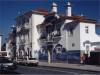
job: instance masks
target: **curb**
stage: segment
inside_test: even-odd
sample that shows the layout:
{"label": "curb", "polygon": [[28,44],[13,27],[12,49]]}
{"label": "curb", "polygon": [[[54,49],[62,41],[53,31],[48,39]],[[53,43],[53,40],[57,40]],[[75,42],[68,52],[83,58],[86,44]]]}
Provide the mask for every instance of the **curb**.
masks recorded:
{"label": "curb", "polygon": [[86,69],[78,68],[72,67],[74,68],[70,67],[65,67],[55,66],[48,64],[45,65],[39,64],[39,66],[48,67],[57,68],[68,69],[79,70],[84,71],[88,71],[92,72],[90,71],[95,72],[100,72],[99,70]]}

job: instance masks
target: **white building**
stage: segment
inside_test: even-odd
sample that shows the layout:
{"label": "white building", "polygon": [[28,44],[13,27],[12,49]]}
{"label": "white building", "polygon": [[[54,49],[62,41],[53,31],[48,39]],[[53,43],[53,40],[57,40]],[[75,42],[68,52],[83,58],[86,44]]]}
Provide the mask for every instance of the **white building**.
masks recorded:
{"label": "white building", "polygon": [[7,54],[7,52],[3,49],[2,48],[2,35],[0,35],[0,56],[3,57],[1,56],[6,56]]}
{"label": "white building", "polygon": [[[18,16],[16,19],[17,35],[16,39],[17,53],[18,58],[37,57],[38,57],[37,52],[45,47],[45,48],[56,49],[57,54],[58,53],[61,53],[61,50],[64,49],[68,52],[76,52],[88,54],[88,56],[90,56],[90,52],[93,51],[100,51],[100,36],[96,34],[96,20],[89,19],[84,16],[73,16],[72,13],[72,8],[70,2],[67,3],[65,11],[66,11],[66,15],[59,15],[57,9],[57,4],[55,3],[53,3],[52,10],[50,13],[46,11],[43,9],[34,10],[27,12],[22,15]],[[53,46],[50,46],[51,45]]]}
{"label": "white building", "polygon": [[16,27],[17,31],[16,29],[17,33],[16,39],[17,53],[17,57],[20,58],[28,58],[26,57],[31,58],[34,57],[32,58],[38,57],[37,53],[40,48],[38,41],[39,37],[39,36],[36,26],[37,28],[37,25],[41,24],[44,20],[44,15],[48,14],[46,13],[48,12],[43,9],[39,9],[34,11],[33,10],[25,13],[25,14],[22,15],[17,17],[16,20]]}
{"label": "white building", "polygon": [[11,58],[11,48],[10,44],[11,40],[7,40],[6,43],[6,50],[5,51],[7,52],[7,56],[5,57]]}
{"label": "white building", "polygon": [[11,30],[8,34],[8,38],[6,38],[6,50],[5,51],[7,52],[7,56],[6,57],[13,59],[14,59],[16,54],[15,55],[16,47],[15,49],[16,45],[16,27],[13,25],[11,28]]}
{"label": "white building", "polygon": [[[53,12],[56,12],[48,15],[47,15],[45,20],[44,23],[43,23],[39,26],[37,27],[41,29],[42,35],[45,34],[45,38],[47,36],[48,38],[48,36],[52,38],[51,41],[54,41],[52,42],[53,44],[53,48],[57,47],[55,46],[59,44],[60,44],[62,48],[65,48],[67,52],[76,53],[74,52],[78,53],[77,52],[84,54],[85,53],[86,55],[87,53],[89,57],[90,56],[90,52],[93,51],[98,51],[96,52],[100,51],[100,37],[97,33],[96,35],[96,27],[98,27],[98,25],[96,25],[96,20],[86,18],[85,16],[79,16],[81,15],[76,16],[78,15],[74,16],[72,14],[72,8],[70,3],[68,1],[68,4],[66,6],[67,10],[66,8],[66,15],[59,15],[59,19],[56,15],[57,15],[57,7],[56,7],[55,11],[56,9],[56,11]],[[42,39],[42,44],[43,46],[43,42],[44,42],[44,45],[47,45],[47,41],[46,43],[43,40],[45,39]],[[57,32],[61,34],[55,38],[55,34],[57,34]],[[48,32],[49,30],[49,34]],[[57,40],[58,38],[58,42]],[[50,19],[51,18],[53,19]],[[49,28],[46,28],[47,27]]]}

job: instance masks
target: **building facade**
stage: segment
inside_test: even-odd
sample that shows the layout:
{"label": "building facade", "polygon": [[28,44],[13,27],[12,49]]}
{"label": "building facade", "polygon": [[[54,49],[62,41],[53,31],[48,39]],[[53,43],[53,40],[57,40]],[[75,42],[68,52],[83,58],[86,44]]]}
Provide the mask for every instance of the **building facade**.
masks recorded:
{"label": "building facade", "polygon": [[4,35],[0,35],[0,57],[4,57],[2,56],[6,57],[7,55],[7,53],[5,49],[5,44],[6,43],[2,44],[2,36]]}
{"label": "building facade", "polygon": [[38,27],[36,26],[42,23],[44,19],[44,15],[48,14],[47,13],[46,11],[42,9],[37,9],[39,10],[33,11],[33,10],[28,12],[23,15],[17,17],[16,20],[16,35],[17,33],[16,38],[16,45],[17,49],[16,47],[17,53],[17,58],[36,58],[34,57],[38,58],[38,56],[37,52],[39,51],[40,47],[39,43],[38,42],[39,35],[36,27]]}
{"label": "building facade", "polygon": [[8,35],[8,38],[6,38],[6,47],[5,51],[7,52],[7,56],[5,56],[13,60],[14,58],[15,60],[16,55],[15,57],[16,53],[16,27],[13,25],[11,28],[11,30]]}
{"label": "building facade", "polygon": [[97,33],[96,35],[96,27],[99,25],[96,25],[96,20],[89,19],[84,16],[80,15],[72,15],[72,7],[69,1],[66,5],[66,10],[65,8],[66,13],[67,14],[63,15],[58,14],[58,10],[57,12],[58,7],[56,3],[53,3],[52,7],[52,11],[50,12],[47,11],[43,9],[34,10],[27,12],[22,15],[18,16],[16,19],[16,29],[17,33],[16,38],[16,46],[17,58],[34,58],[36,57],[42,59],[47,59],[48,54],[47,53],[49,49],[51,56],[52,60],[66,60],[70,59],[71,60],[75,60],[80,61],[80,56],[83,54],[87,54],[89,58],[91,50],[92,51],[100,51],[100,37]]}

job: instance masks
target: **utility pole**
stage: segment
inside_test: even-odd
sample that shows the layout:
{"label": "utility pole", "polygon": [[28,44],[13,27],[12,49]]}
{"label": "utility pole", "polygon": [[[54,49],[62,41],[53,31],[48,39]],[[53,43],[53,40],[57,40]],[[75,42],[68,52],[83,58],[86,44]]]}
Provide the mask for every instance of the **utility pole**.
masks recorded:
{"label": "utility pole", "polygon": [[1,50],[1,45],[2,39],[2,35],[0,33],[0,52]]}
{"label": "utility pole", "polygon": [[46,44],[49,46],[47,46],[48,54],[48,63],[51,63],[51,56],[52,44],[48,44],[50,43]]}

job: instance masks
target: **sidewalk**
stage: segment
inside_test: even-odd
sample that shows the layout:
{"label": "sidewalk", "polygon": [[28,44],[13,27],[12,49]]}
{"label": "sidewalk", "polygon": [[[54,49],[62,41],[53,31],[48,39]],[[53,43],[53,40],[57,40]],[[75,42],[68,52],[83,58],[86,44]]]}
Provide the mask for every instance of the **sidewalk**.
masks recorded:
{"label": "sidewalk", "polygon": [[40,60],[39,65],[42,66],[54,67],[65,68],[76,69],[81,70],[94,71],[100,72],[100,66],[92,65],[85,65],[77,64],[73,64],[61,63],[53,63],[41,62]]}

